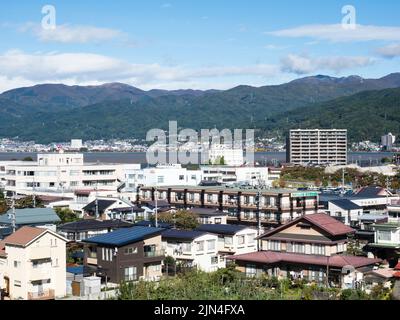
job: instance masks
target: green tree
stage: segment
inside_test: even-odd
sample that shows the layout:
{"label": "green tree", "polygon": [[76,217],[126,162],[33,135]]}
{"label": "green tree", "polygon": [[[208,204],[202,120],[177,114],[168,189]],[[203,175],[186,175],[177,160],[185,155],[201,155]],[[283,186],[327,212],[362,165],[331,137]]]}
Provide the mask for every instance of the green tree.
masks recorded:
{"label": "green tree", "polygon": [[61,220],[61,223],[65,223],[72,222],[80,220],[77,216],[76,213],[69,209],[65,208],[55,208],[55,211]]}
{"label": "green tree", "polygon": [[21,160],[24,161],[30,162],[34,161],[32,157],[28,156],[26,157],[25,157]]}
{"label": "green tree", "polygon": [[[158,219],[159,221],[175,225],[178,229],[192,230],[198,227],[199,224],[198,220],[198,216],[186,210],[179,210],[176,212],[169,212],[171,211],[166,212],[158,213]],[[150,218],[154,221],[155,217]]]}

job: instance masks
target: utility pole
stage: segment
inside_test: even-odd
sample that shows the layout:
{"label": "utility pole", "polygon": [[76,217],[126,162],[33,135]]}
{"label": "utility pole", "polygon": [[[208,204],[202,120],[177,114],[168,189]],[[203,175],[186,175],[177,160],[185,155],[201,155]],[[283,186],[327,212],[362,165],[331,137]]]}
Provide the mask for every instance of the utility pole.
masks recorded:
{"label": "utility pole", "polygon": [[95,197],[96,197],[95,202],[95,215],[97,220],[99,217],[98,199],[98,182],[96,182],[96,185],[95,190],[96,190]]}
{"label": "utility pole", "polygon": [[11,218],[12,232],[15,233],[16,229],[16,219],[15,202],[15,192],[13,192],[13,194],[11,204],[12,213],[11,214]]}
{"label": "utility pole", "polygon": [[390,205],[389,204],[389,193],[390,183],[389,176],[387,176],[386,179],[386,206]]}
{"label": "utility pole", "polygon": [[[257,189],[256,200],[257,215],[258,231],[258,238],[261,234],[261,228],[262,230],[261,223],[260,208],[261,190],[261,185],[260,180],[257,185]],[[259,252],[261,249],[260,242],[259,238],[257,242],[258,250]]]}
{"label": "utility pole", "polygon": [[36,208],[36,197],[35,193],[36,185],[35,178],[33,175],[33,192],[32,196],[33,204],[33,208]]}
{"label": "utility pole", "polygon": [[155,203],[155,212],[154,210],[155,218],[155,227],[158,228],[158,198],[157,183],[156,184],[154,193]]}
{"label": "utility pole", "polygon": [[345,190],[345,170],[343,167],[342,172],[342,195],[340,196],[344,196]]}

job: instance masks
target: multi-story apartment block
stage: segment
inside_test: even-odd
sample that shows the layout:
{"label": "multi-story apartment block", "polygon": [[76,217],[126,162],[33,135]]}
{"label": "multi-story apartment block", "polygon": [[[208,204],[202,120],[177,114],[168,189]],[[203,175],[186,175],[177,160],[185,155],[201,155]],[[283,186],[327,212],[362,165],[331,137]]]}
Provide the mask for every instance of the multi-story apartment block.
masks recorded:
{"label": "multi-story apartment block", "polygon": [[47,229],[30,227],[24,226],[0,242],[0,288],[3,294],[11,299],[38,300],[48,300],[66,296],[66,243],[68,240],[57,234]]}
{"label": "multi-story apartment block", "polygon": [[294,130],[290,130],[287,140],[287,144],[286,148],[287,152],[287,162],[297,165],[307,165],[311,164],[324,165],[347,165],[347,129],[296,129]]}
{"label": "multi-story apartment block", "polygon": [[[167,201],[172,207],[188,209],[196,207],[207,208],[214,208],[228,213],[228,223],[237,223],[255,225],[257,224],[257,200],[258,190],[254,189],[228,188],[224,187],[188,186],[174,186],[156,187],[149,186],[140,188],[139,197],[141,202],[150,201],[154,201],[156,196],[158,200]],[[296,190],[282,189],[261,189],[260,194],[259,205],[261,224],[278,224],[286,222],[303,215],[318,212],[319,207],[318,202],[318,192],[300,192]]]}
{"label": "multi-story apartment block", "polygon": [[151,227],[133,226],[135,227],[121,229],[108,233],[96,236],[83,240],[84,245],[84,264],[89,267],[93,268],[94,272],[106,278],[111,282],[117,284],[123,281],[134,281],[142,279],[149,280],[155,280],[160,278],[162,274],[162,262],[165,258],[165,254],[162,245],[161,234],[164,229]]}
{"label": "multi-story apartment block", "polygon": [[141,168],[139,164],[113,164],[91,163],[84,163],[83,154],[68,154],[63,152],[51,154],[38,154],[38,161],[20,163],[22,162],[18,162],[14,164],[7,162],[5,179],[6,181],[5,191],[26,195],[35,194],[40,195],[69,194],[72,198],[74,190],[81,189],[99,189],[115,191],[123,184],[126,170]]}
{"label": "multi-story apartment block", "polygon": [[245,162],[243,148],[235,148],[222,144],[212,144],[208,152],[208,156],[209,160],[212,164],[222,164],[232,166],[242,166]]}
{"label": "multi-story apartment block", "polygon": [[216,181],[216,182],[229,184],[234,183],[247,183],[251,185],[263,184],[264,185],[271,186],[272,182],[268,179],[269,173],[268,167],[253,167],[243,166],[239,167],[231,166],[203,166],[200,168],[202,175],[202,180],[207,181]]}
{"label": "multi-story apartment block", "polygon": [[215,271],[219,268],[225,267],[225,258],[219,254],[218,241],[218,236],[204,231],[191,231],[170,229],[163,232],[162,235],[163,248],[165,251],[167,256],[173,257],[178,263],[182,264],[186,267],[195,267],[203,271],[210,272]]}

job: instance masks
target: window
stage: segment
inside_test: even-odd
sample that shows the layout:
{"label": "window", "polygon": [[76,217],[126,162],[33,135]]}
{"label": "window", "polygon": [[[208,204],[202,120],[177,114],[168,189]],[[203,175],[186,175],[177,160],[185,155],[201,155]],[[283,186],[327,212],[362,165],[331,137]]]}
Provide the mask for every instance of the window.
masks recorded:
{"label": "window", "polygon": [[191,178],[192,180],[196,180],[196,175],[192,175]]}
{"label": "window", "polygon": [[208,250],[215,250],[216,245],[216,241],[214,240],[208,240],[207,242],[207,246]]}
{"label": "window", "polygon": [[179,175],[179,180],[182,181],[184,180],[184,175]]}
{"label": "window", "polygon": [[342,243],[338,243],[337,246],[337,252],[339,253],[345,251],[344,248],[344,244]]}
{"label": "window", "polygon": [[74,187],[79,185],[79,182],[77,181],[71,181],[70,184],[71,187]]}
{"label": "window", "polygon": [[222,254],[219,258],[220,263],[221,262],[224,262],[225,260],[225,258]]}
{"label": "window", "polygon": [[130,248],[126,248],[124,249],[124,253],[125,255],[136,254],[138,251],[136,247],[135,248],[133,247],[128,247]]}
{"label": "window", "polygon": [[204,251],[204,241],[198,241],[200,242],[196,242],[197,247],[197,251]]}
{"label": "window", "polygon": [[113,257],[113,250],[108,248],[102,248],[102,260],[107,261],[112,261]]}
{"label": "window", "polygon": [[287,243],[287,252],[298,253],[305,253],[305,245],[302,243],[297,243],[293,242],[291,243]]}
{"label": "window", "polygon": [[134,266],[126,268],[125,267],[124,275],[125,281],[132,281],[137,280],[137,267],[133,267]]}
{"label": "window", "polygon": [[379,230],[378,233],[378,240],[387,241],[391,241],[391,231],[387,231]]}
{"label": "window", "polygon": [[325,255],[325,247],[324,245],[314,244],[312,245],[311,246],[311,254],[320,255]]}
{"label": "window", "polygon": [[49,185],[49,187],[54,187],[55,186],[55,182],[50,182]]}
{"label": "window", "polygon": [[256,267],[255,265],[247,264],[246,267],[245,271],[246,275],[246,277],[255,277],[257,273]]}
{"label": "window", "polygon": [[21,281],[17,280],[14,281],[14,286],[17,287],[21,287]]}
{"label": "window", "polygon": [[233,238],[231,237],[226,237],[224,238],[225,246],[228,246],[233,244]]}
{"label": "window", "polygon": [[215,256],[211,257],[211,264],[213,265],[218,264],[218,256]]}
{"label": "window", "polygon": [[268,250],[275,251],[280,251],[281,249],[281,242],[279,241],[268,241]]}
{"label": "window", "polygon": [[222,219],[220,218],[215,218],[214,223],[217,224],[222,224]]}
{"label": "window", "polygon": [[238,236],[238,245],[244,245],[245,241],[245,237],[243,234],[242,236]]}
{"label": "window", "polygon": [[255,242],[255,236],[257,235],[253,234],[248,234],[247,236],[247,240],[249,244],[254,244]]}
{"label": "window", "polygon": [[182,243],[182,248],[183,252],[191,252],[192,248],[191,243]]}
{"label": "window", "polygon": [[14,261],[14,268],[19,268],[21,266],[21,262],[19,261]]}
{"label": "window", "polygon": [[159,184],[164,183],[164,176],[158,176],[157,179],[157,183]]}

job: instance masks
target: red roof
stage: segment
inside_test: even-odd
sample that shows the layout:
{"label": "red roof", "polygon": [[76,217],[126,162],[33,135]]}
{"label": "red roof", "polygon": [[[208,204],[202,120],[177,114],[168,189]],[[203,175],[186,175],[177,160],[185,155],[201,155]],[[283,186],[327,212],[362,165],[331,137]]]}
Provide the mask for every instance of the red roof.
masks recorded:
{"label": "red roof", "polygon": [[42,228],[38,228],[26,226],[23,226],[15,232],[9,236],[2,241],[6,244],[10,244],[14,245],[25,246],[31,242],[33,240],[39,236],[47,231],[47,229]]}
{"label": "red roof", "polygon": [[400,278],[400,271],[396,272],[392,275],[395,276],[393,277]]}
{"label": "red roof", "polygon": [[381,259],[374,259],[363,257],[336,255],[329,257],[324,256],[277,252],[267,251],[261,251],[246,254],[229,256],[228,259],[239,261],[254,262],[269,264],[273,264],[282,262],[312,265],[317,265],[326,266],[328,263],[330,267],[342,268],[345,266],[350,265],[356,268],[372,265],[381,262]]}
{"label": "red roof", "polygon": [[355,232],[355,230],[346,225],[330,216],[324,213],[318,213],[314,214],[310,214],[302,216],[298,218],[272,230],[260,236],[259,239],[264,237],[269,236],[285,229],[297,223],[302,220],[305,220],[315,226],[323,230],[332,236],[343,235]]}
{"label": "red roof", "polygon": [[400,262],[395,266],[394,270],[400,270]]}

